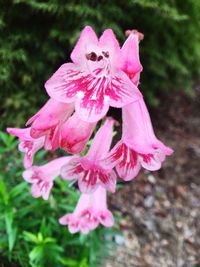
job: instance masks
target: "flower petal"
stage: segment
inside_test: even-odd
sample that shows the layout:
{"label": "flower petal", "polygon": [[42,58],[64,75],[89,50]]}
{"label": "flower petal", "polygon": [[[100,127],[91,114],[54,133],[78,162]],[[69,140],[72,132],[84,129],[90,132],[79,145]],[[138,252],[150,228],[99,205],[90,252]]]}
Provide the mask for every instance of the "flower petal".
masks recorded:
{"label": "flower petal", "polygon": [[116,68],[121,66],[120,58],[121,58],[120,50],[120,46],[118,41],[115,36],[115,35],[111,29],[106,29],[101,36],[99,40],[99,45],[105,54],[105,52],[108,52],[109,54],[109,60],[111,60],[111,64]]}
{"label": "flower petal", "polygon": [[128,104],[136,101],[142,98],[142,95],[138,88],[134,85],[125,73],[121,71],[117,71],[113,76],[110,82],[110,86],[108,87],[106,91],[108,96],[109,96],[110,101],[109,102],[110,106],[116,107],[120,108]]}
{"label": "flower petal", "polygon": [[33,167],[30,168],[25,170],[22,175],[25,181],[29,182],[30,183],[34,182],[32,180],[32,175],[34,174],[35,170],[35,168]]}
{"label": "flower petal", "polygon": [[26,154],[25,154],[23,162],[25,169],[27,169],[31,167],[33,163],[33,156],[34,156],[32,153],[28,155]]}
{"label": "flower petal", "polygon": [[138,174],[141,168],[139,161],[136,161],[135,164],[132,162],[126,162],[124,158],[124,161],[121,161],[116,167],[117,172],[120,178],[126,181],[129,181],[135,178]]}
{"label": "flower petal", "polygon": [[96,125],[96,123],[91,123],[84,121],[80,119],[76,112],[66,121],[66,122],[63,126],[61,132],[61,142],[60,146],[64,149],[69,153],[75,154],[79,153],[83,151]]}
{"label": "flower petal", "polygon": [[23,129],[17,128],[8,128],[6,129],[9,134],[14,135],[17,137],[21,140],[30,140],[32,139],[30,135],[30,127],[28,128]]}
{"label": "flower petal", "polygon": [[82,177],[80,179],[79,177],[78,183],[79,189],[82,193],[89,194],[93,193],[96,189],[98,185],[97,182],[98,176],[98,172],[94,171],[90,169],[88,170],[84,170],[84,173]]}
{"label": "flower petal", "polygon": [[41,190],[38,186],[37,184],[32,184],[31,189],[32,197],[37,198],[41,196],[42,196],[42,194]]}
{"label": "flower petal", "polygon": [[95,32],[93,30],[90,26],[86,26],[82,31],[80,35],[80,37],[71,54],[71,58],[74,63],[76,63],[81,64],[82,62],[85,58],[85,54],[90,52],[93,51],[93,46],[97,46],[98,44],[98,39]]}
{"label": "flower petal", "polygon": [[88,234],[90,230],[88,227],[88,225],[84,224],[80,226],[80,230],[82,233],[83,234]]}
{"label": "flower petal", "polygon": [[49,129],[47,133],[46,132],[46,136],[44,146],[45,150],[54,150],[58,148],[60,144],[60,127],[61,129],[60,125],[58,125],[53,128]]}
{"label": "flower petal", "polygon": [[121,147],[123,143],[122,143],[121,139],[112,149],[109,153],[108,153],[106,158],[102,159],[102,161],[101,161],[106,168],[110,168],[111,169],[115,167],[123,158],[122,147]]}
{"label": "flower petal", "polygon": [[67,214],[65,215],[60,218],[59,219],[59,223],[62,225],[67,225],[69,221],[71,218],[72,217],[74,216],[71,214]]}
{"label": "flower petal", "polygon": [[46,103],[32,118],[28,120],[27,124],[32,124],[30,133],[31,137],[36,138],[50,134],[49,133],[49,131],[53,133],[57,125],[60,125],[66,121],[69,116],[70,116],[74,109],[74,105],[72,104],[67,104],[59,102],[53,99],[49,99]]}
{"label": "flower petal", "polygon": [[117,165],[116,169],[119,175],[119,177],[126,181],[130,181],[131,180],[137,176],[139,172],[141,167],[139,163],[137,152],[134,151],[124,144],[121,146],[122,152],[122,158],[118,165]]}
{"label": "flower petal", "polygon": [[[154,154],[148,154],[144,155],[140,154],[141,158],[141,161],[140,161],[143,168],[144,168],[151,171],[159,170],[161,167],[161,162],[162,164],[163,158],[162,156],[162,161],[160,160],[158,156],[156,156],[157,151],[155,151]],[[163,155],[165,159],[164,152],[163,154]]]}
{"label": "flower petal", "polygon": [[109,107],[109,104],[104,100],[105,98],[102,93],[102,98],[99,97],[98,101],[91,99],[90,99],[86,96],[82,99],[78,99],[76,102],[75,107],[76,111],[79,115],[82,120],[92,123],[98,121],[105,116],[108,111]]}
{"label": "flower petal", "polygon": [[140,163],[139,162],[137,152],[136,152],[130,148],[124,143],[120,140],[111,151],[108,156],[103,162],[106,165],[112,167],[116,166],[117,174],[118,172],[119,177],[126,181],[132,180],[135,176],[136,177],[141,167]]}
{"label": "flower petal", "polygon": [[110,73],[109,76],[104,73],[103,69],[99,68],[96,69],[91,72],[88,70],[81,70],[74,64],[67,63],[61,66],[59,70],[46,82],[45,87],[48,93],[51,97],[56,99],[57,101],[66,102],[66,103],[75,101],[76,96],[77,100],[75,106],[79,116],[82,119],[89,122],[93,122],[97,121],[105,115],[108,110],[109,105],[116,107],[121,107],[131,102],[138,100],[141,96],[141,94],[137,88],[130,80],[126,74],[121,71],[118,71],[114,73]]}
{"label": "flower petal", "polygon": [[67,164],[62,166],[61,171],[61,175],[64,180],[76,180],[83,176],[84,170],[80,162],[80,158],[78,157],[70,160]]}
{"label": "flower petal", "polygon": [[[142,71],[142,66],[140,62],[139,55],[139,42],[138,33],[131,33],[125,42],[121,50],[122,58],[122,68],[124,72],[128,74],[131,79],[134,79],[134,76]],[[138,84],[138,77],[136,82],[136,80],[134,80],[135,85],[136,84]]]}
{"label": "flower petal", "polygon": [[83,74],[80,70],[75,64],[71,63],[67,63],[62,65],[61,66],[50,78],[45,84],[45,87],[49,96],[53,98],[58,101],[66,103],[71,103],[75,101],[76,95],[79,90],[80,85],[83,78]]}
{"label": "flower petal", "polygon": [[107,171],[102,171],[99,175],[99,177],[98,177],[102,186],[106,189],[113,193],[115,192],[116,186],[117,177],[115,171],[113,170],[109,170],[111,171],[105,170]]}
{"label": "flower petal", "polygon": [[173,151],[167,147],[160,141],[156,137],[154,132],[149,114],[143,98],[140,99],[140,100],[123,107],[122,111],[123,125],[122,137],[126,144],[134,150],[139,154],[143,154],[145,155],[150,154],[154,154],[155,150],[159,149],[164,151],[167,154]]}
{"label": "flower petal", "polygon": [[[96,133],[92,143],[88,152],[86,156],[86,158],[92,162],[97,161],[99,161],[104,158],[107,154],[110,148],[110,146],[112,142],[113,132],[114,121],[111,117],[107,117],[103,125],[100,127]],[[84,159],[83,162],[85,161]]]}
{"label": "flower petal", "polygon": [[112,227],[114,224],[114,219],[112,214],[109,210],[105,210],[105,211],[100,212],[99,217],[98,215],[100,222],[100,223],[106,227]]}

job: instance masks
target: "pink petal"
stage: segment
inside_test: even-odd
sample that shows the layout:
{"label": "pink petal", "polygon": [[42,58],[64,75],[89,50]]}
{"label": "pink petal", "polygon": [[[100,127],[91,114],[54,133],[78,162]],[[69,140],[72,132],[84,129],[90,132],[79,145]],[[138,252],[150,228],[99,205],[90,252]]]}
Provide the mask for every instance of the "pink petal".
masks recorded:
{"label": "pink petal", "polygon": [[46,134],[45,142],[44,146],[45,150],[54,150],[58,148],[60,144],[60,130],[61,126],[59,125],[58,125],[53,128],[48,130],[48,132]]}
{"label": "pink petal", "polygon": [[141,94],[137,88],[130,80],[126,74],[121,71],[118,71],[114,73],[110,73],[108,77],[104,73],[103,75],[104,70],[100,68],[95,69],[90,74],[89,70],[81,70],[71,63],[62,65],[58,71],[46,82],[45,86],[47,91],[50,96],[54,98],[58,101],[69,103],[75,101],[75,98],[77,98],[75,106],[78,114],[81,119],[89,122],[93,122],[97,121],[104,116],[108,112],[109,105],[116,107],[121,107],[131,102],[138,100],[141,96]]}
{"label": "pink petal", "polygon": [[[91,101],[90,96],[86,95],[83,99],[78,99],[76,102],[75,107],[77,112],[82,120],[92,123],[98,121],[105,116],[108,111],[109,107],[109,104],[103,99],[105,99],[102,92],[102,95],[101,92],[97,100],[92,100]],[[92,92],[92,91],[88,93],[91,94]]]}
{"label": "pink petal", "polygon": [[82,162],[83,174],[80,178],[79,176],[78,182],[79,188],[81,192],[86,194],[93,193],[99,185],[100,184],[107,189],[112,192],[115,192],[116,182],[116,175],[114,171],[112,170],[102,168],[100,165],[95,165],[91,162],[89,160],[87,165],[87,160],[83,159]]}
{"label": "pink petal", "polygon": [[51,77],[45,84],[45,88],[46,88],[48,94],[53,98],[58,101],[66,103],[71,103],[75,101],[76,95],[79,89],[79,84],[81,81],[83,75],[81,71],[77,68],[75,64],[71,63],[67,63],[62,65],[61,66]]}
{"label": "pink petal", "polygon": [[138,156],[137,152],[136,152],[130,148],[124,143],[120,140],[110,152],[108,156],[108,157],[102,162],[108,166],[112,167],[116,166],[117,174],[118,172],[119,177],[126,181],[132,180],[135,176],[136,177],[141,167],[140,162],[139,164]]}
{"label": "pink petal", "polygon": [[133,79],[134,84],[138,85],[139,79],[139,77],[136,78],[135,76],[136,74],[141,72],[142,70],[142,66],[140,62],[139,55],[139,43],[138,34],[136,33],[131,33],[125,42],[121,50],[122,60],[122,70],[129,75],[130,78]]}
{"label": "pink petal", "polygon": [[26,170],[27,169],[31,167],[33,163],[33,155],[32,154],[29,156],[28,157],[25,153],[23,164],[24,162],[24,166]]}
{"label": "pink petal", "polygon": [[17,128],[8,128],[6,129],[9,134],[14,135],[20,139],[23,140],[29,140],[31,139],[30,132],[30,127],[28,128],[23,129]]}
{"label": "pink petal", "polygon": [[115,35],[111,29],[106,29],[101,36],[99,40],[99,46],[101,47],[102,51],[110,53],[109,54],[109,59],[110,59],[112,64],[115,68],[120,66],[121,64],[120,60],[121,56],[120,51],[120,47],[119,43],[116,38]]}
{"label": "pink petal", "polygon": [[135,165],[131,162],[123,162],[123,161],[119,163],[116,167],[117,172],[120,178],[126,181],[129,181],[135,178],[138,174],[141,168],[141,166],[138,160]]}
{"label": "pink petal", "polygon": [[[155,136],[150,117],[147,109],[143,99],[141,98],[140,100],[123,107],[122,111],[123,121],[123,132],[122,137],[125,143],[134,150],[142,154],[154,154],[155,150],[159,149],[170,152],[172,150],[168,148],[161,142]],[[130,125],[132,126],[130,129]]]}
{"label": "pink petal", "polygon": [[30,168],[24,171],[22,175],[25,181],[30,182],[28,183],[32,183],[32,176],[35,170],[33,167],[31,168]]}
{"label": "pink petal", "polygon": [[53,186],[53,182],[51,181],[47,183],[49,184],[46,185],[46,187],[44,191],[42,191],[42,196],[44,200],[48,200],[49,196],[50,193]]}
{"label": "pink petal", "polygon": [[111,73],[109,77],[102,75],[97,76],[93,76],[90,74],[83,76],[83,81],[81,82],[82,86],[80,98],[77,101],[75,106],[80,118],[86,121],[90,122],[94,122],[102,118],[107,112],[109,108],[109,105],[119,108],[123,106],[139,99],[142,95],[137,88],[130,80],[126,74],[121,71],[118,71],[113,74]]}
{"label": "pink petal", "polygon": [[40,189],[37,184],[33,184],[31,187],[32,197],[37,198],[41,196],[42,196],[41,190]]}
{"label": "pink petal", "polygon": [[106,189],[113,193],[115,193],[116,187],[117,178],[115,172],[112,170],[103,172],[99,175],[99,179],[101,183],[102,186]]}
{"label": "pink petal", "polygon": [[69,214],[67,214],[65,215],[60,218],[59,219],[59,223],[62,225],[67,225],[69,220]]}
{"label": "pink petal", "polygon": [[69,102],[74,102],[77,97],[76,106],[76,110],[78,114],[81,119],[89,122],[93,122],[97,121],[105,115],[109,108],[109,104],[105,102],[104,98],[105,84],[106,80],[101,82],[101,77],[97,77],[93,75],[89,72],[78,69],[76,65],[70,63],[62,65],[54,75],[46,82],[45,87],[49,95],[59,101],[68,103]]}
{"label": "pink petal", "polygon": [[106,168],[110,168],[111,169],[115,167],[123,158],[123,152],[122,154],[123,149],[122,146],[123,142],[120,140],[112,149],[107,155],[107,157],[103,158],[101,162],[103,163]]}
{"label": "pink petal", "polygon": [[105,121],[103,125],[101,126],[95,135],[95,136],[88,152],[86,156],[86,158],[92,162],[97,160],[99,161],[104,158],[107,154],[110,148],[111,142],[112,142],[113,132],[114,121],[112,118],[108,117]]}
{"label": "pink petal", "polygon": [[140,72],[139,72],[134,75],[130,77],[132,77],[131,80],[134,84],[138,87],[138,86],[140,82]]}
{"label": "pink petal", "polygon": [[63,216],[59,219],[59,223],[62,225],[72,224],[76,224],[77,222],[77,217],[76,215],[72,213],[69,213]]}
{"label": "pink petal", "polygon": [[67,120],[67,121],[63,126],[61,132],[61,147],[67,151],[67,152],[75,154],[82,152],[86,146],[87,142],[92,134],[93,131],[96,125],[96,123],[89,123],[84,121],[79,118],[76,112]]}
{"label": "pink petal", "polygon": [[86,26],[82,31],[80,35],[80,37],[76,45],[71,54],[71,58],[74,63],[76,63],[81,64],[84,59],[85,61],[85,54],[90,52],[93,51],[93,46],[97,46],[98,44],[98,39],[95,33],[91,27],[90,26]]}
{"label": "pink petal", "polygon": [[69,224],[68,227],[69,232],[72,234],[79,232],[80,228],[79,230],[79,225],[73,225]]}
{"label": "pink petal", "polygon": [[132,179],[136,177],[141,167],[139,163],[137,152],[136,152],[128,147],[124,144],[121,146],[122,152],[122,158],[116,168],[118,173],[120,177],[121,178],[127,181]]}
{"label": "pink petal", "polygon": [[143,97],[142,96],[141,92],[138,89],[131,81],[126,74],[121,71],[119,71],[114,74],[109,88],[107,91],[110,101],[109,102],[110,106],[116,107],[120,108],[128,104],[136,101]]}
{"label": "pink petal", "polygon": [[67,104],[61,103],[53,99],[49,99],[46,103],[27,123],[28,124],[32,124],[30,134],[33,138],[38,138],[45,135],[50,131],[54,131],[57,125],[58,125],[67,120],[67,119],[71,114],[72,113],[74,108],[72,104]]}
{"label": "pink petal", "polygon": [[97,180],[99,173],[96,171],[92,170],[88,169],[90,170],[84,170],[84,173],[82,177],[80,179],[79,177],[78,184],[80,192],[86,194],[93,193],[96,189],[98,185],[97,184]]}
{"label": "pink petal", "polygon": [[88,225],[81,225],[80,230],[83,234],[88,234],[90,230],[88,227]]}
{"label": "pink petal", "polygon": [[61,171],[61,175],[63,179],[70,180],[76,180],[83,176],[84,170],[80,162],[80,158],[78,157],[71,160],[65,165],[62,166]]}
{"label": "pink petal", "polygon": [[116,184],[116,180],[117,180],[115,172],[113,170],[109,170],[101,168],[101,166],[96,166],[93,168],[91,167],[87,169],[84,169],[84,173],[82,177],[79,178],[78,182],[79,188],[82,193],[89,194],[93,193],[97,188],[100,184],[102,186],[113,193],[115,192]]}
{"label": "pink petal", "polygon": [[159,170],[161,168],[161,164],[163,160],[162,161],[157,157],[156,156],[156,150],[153,156],[153,154],[141,155],[142,161],[141,159],[141,164],[143,168],[144,168],[151,171]]}
{"label": "pink petal", "polygon": [[114,224],[114,219],[112,214],[109,210],[105,210],[105,211],[100,212],[99,216],[98,216],[100,220],[100,223],[106,227],[112,227]]}

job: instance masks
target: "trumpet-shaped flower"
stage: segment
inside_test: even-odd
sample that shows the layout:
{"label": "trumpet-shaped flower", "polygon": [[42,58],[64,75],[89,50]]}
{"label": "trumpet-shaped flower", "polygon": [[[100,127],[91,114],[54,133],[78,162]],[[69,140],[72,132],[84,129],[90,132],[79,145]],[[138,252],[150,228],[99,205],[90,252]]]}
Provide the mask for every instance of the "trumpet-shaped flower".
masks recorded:
{"label": "trumpet-shaped flower", "polygon": [[67,162],[73,157],[60,157],[60,158],[53,160],[50,162],[42,166],[33,166],[23,172],[23,177],[28,183],[32,184],[31,191],[32,191],[32,195],[35,199],[41,196],[44,200],[47,200],[49,196],[51,189],[52,189],[55,178],[60,175],[60,171],[62,166]]}
{"label": "trumpet-shaped flower", "polygon": [[79,189],[83,193],[90,193],[94,191],[100,184],[105,187],[112,192],[116,191],[115,190],[116,178],[116,174],[112,168],[107,168],[102,164],[102,160],[107,154],[109,150],[111,144],[112,138],[112,131],[114,120],[110,118],[107,118],[103,126],[98,130],[96,134],[92,144],[86,156],[82,157],[76,156],[71,160],[63,167],[61,171],[61,175],[63,179],[72,180],[78,180]]}
{"label": "trumpet-shaped flower", "polygon": [[114,219],[112,213],[108,210],[106,200],[106,190],[100,186],[99,186],[97,190],[94,193],[90,194],[81,194],[77,205],[73,213],[67,214],[59,219],[60,224],[64,225],[68,225],[68,228],[71,233],[81,232],[84,234],[88,234],[90,230],[94,230],[100,224],[104,225],[106,227],[112,227],[114,223]]}
{"label": "trumpet-shaped flower", "polygon": [[45,136],[45,143],[44,145],[45,149],[54,150],[59,146],[60,142],[60,131],[63,124],[70,116],[73,112],[74,108],[73,104],[68,104],[59,102],[53,99],[49,99],[45,105],[31,118],[28,121],[26,125],[28,125],[32,124],[31,127],[30,133],[31,137],[36,138],[38,138],[42,136]]}
{"label": "trumpet-shaped flower", "polygon": [[123,127],[122,138],[115,146],[112,150],[105,161],[106,164],[111,167],[116,166],[116,169],[120,177],[125,180],[130,180],[134,178],[138,173],[141,167],[141,166],[146,169],[152,171],[160,169],[161,165],[164,160],[166,156],[170,155],[174,152],[171,148],[167,147],[160,141],[156,137],[154,133],[148,111],[145,104],[143,98],[138,101],[128,105],[122,109],[123,123]]}
{"label": "trumpet-shaped flower", "polygon": [[110,106],[119,108],[140,98],[141,94],[135,85],[130,80],[128,76],[121,69],[121,63],[122,57],[119,44],[114,34],[111,29],[106,29],[99,39],[91,27],[86,26],[81,33],[80,37],[74,49],[71,54],[72,63],[67,63],[62,65],[45,84],[45,88],[50,96],[58,101],[66,103],[71,103],[75,101],[75,108],[81,119],[90,122],[95,122],[102,118],[107,112]]}
{"label": "trumpet-shaped flower", "polygon": [[140,72],[141,72],[143,68],[140,62],[139,53],[139,42],[142,38],[143,40],[143,35],[137,31],[135,30],[131,30],[133,31],[127,31],[129,36],[123,45],[121,50],[122,58],[122,69],[129,77],[136,86],[138,86],[140,77]]}
{"label": "trumpet-shaped flower", "polygon": [[77,154],[83,151],[96,125],[96,123],[92,123],[84,121],[80,119],[76,112],[64,123],[62,127],[61,134],[61,138],[60,147],[64,149],[68,152],[73,154]]}
{"label": "trumpet-shaped flower", "polygon": [[45,138],[43,137],[41,137],[37,139],[32,138],[30,135],[30,128],[21,129],[19,128],[7,128],[7,132],[12,135],[14,135],[18,137],[20,142],[19,143],[18,148],[21,152],[25,153],[24,160],[24,167],[27,168],[31,167],[31,165],[32,165],[35,153],[41,149],[44,145]]}

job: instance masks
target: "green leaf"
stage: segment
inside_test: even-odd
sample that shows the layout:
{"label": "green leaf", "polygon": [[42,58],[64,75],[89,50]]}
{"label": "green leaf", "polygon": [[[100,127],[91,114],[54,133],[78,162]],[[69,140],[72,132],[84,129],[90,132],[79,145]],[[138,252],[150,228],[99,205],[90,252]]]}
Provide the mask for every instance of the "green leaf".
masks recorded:
{"label": "green leaf", "polygon": [[44,239],[44,243],[55,243],[56,241],[54,238],[48,237]]}
{"label": "green leaf", "polygon": [[25,189],[26,187],[27,189],[27,183],[25,182],[21,182],[21,183],[14,187],[10,192],[10,197],[12,198],[16,198],[19,194],[23,194]]}
{"label": "green leaf", "polygon": [[26,231],[24,231],[23,234],[26,241],[35,243],[36,245],[38,242],[38,236]]}
{"label": "green leaf", "polygon": [[30,263],[33,265],[36,265],[36,267],[38,263],[39,265],[38,267],[39,267],[42,260],[43,256],[43,247],[41,245],[37,245],[39,246],[34,247],[29,254]]}
{"label": "green leaf", "polygon": [[1,131],[0,132],[0,140],[4,142],[3,143],[7,146],[12,143],[13,139],[14,141],[14,136],[8,135],[8,134]]}
{"label": "green leaf", "polygon": [[65,265],[71,267],[78,267],[79,266],[79,262],[73,259],[69,258],[63,258],[63,257],[59,259],[60,262]]}
{"label": "green leaf", "polygon": [[4,181],[0,175],[0,194],[1,198],[3,201],[4,205],[8,205],[9,200],[9,196],[6,185]]}
{"label": "green leaf", "polygon": [[87,235],[80,233],[79,240],[80,244],[84,244],[87,240],[88,239],[88,235]]}
{"label": "green leaf", "polygon": [[9,212],[5,214],[6,229],[8,237],[9,252],[11,252],[13,250],[16,239],[17,233],[17,229],[13,224],[13,215],[14,217],[13,213]]}
{"label": "green leaf", "polygon": [[83,258],[81,262],[80,263],[79,267],[89,267],[87,258]]}

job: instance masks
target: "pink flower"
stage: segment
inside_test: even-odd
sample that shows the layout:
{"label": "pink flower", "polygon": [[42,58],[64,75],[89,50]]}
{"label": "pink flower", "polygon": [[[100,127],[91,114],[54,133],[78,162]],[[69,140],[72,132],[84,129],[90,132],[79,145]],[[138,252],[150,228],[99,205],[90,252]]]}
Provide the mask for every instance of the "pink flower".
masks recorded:
{"label": "pink flower", "polygon": [[45,87],[49,95],[56,100],[66,103],[71,103],[75,101],[75,108],[78,114],[81,119],[90,122],[95,122],[102,118],[107,112],[110,106],[119,108],[140,98],[141,94],[135,85],[130,80],[127,76],[121,69],[121,60],[122,58],[119,44],[112,30],[110,29],[105,30],[99,39],[97,37],[91,26],[86,26],[81,33],[80,37],[74,49],[71,54],[72,63],[67,63],[62,65],[45,84]]}
{"label": "pink flower", "polygon": [[42,136],[45,136],[45,143],[44,145],[45,149],[54,150],[59,146],[60,140],[60,131],[63,124],[70,116],[73,112],[74,108],[73,104],[71,104],[61,103],[53,99],[49,99],[45,105],[31,118],[30,118],[26,124],[27,125],[32,124],[31,127],[30,134],[32,138],[36,138],[36,139]]}
{"label": "pink flower", "polygon": [[140,73],[143,69],[143,68],[140,62],[139,53],[139,42],[141,38],[143,38],[142,34],[135,30],[129,31],[131,30],[127,31],[127,35],[129,35],[127,39],[122,47],[121,51],[122,55],[122,69],[129,77],[136,86],[138,86],[140,77]]}
{"label": "pink flower", "polygon": [[28,183],[32,184],[31,190],[32,192],[32,196],[35,198],[42,196],[43,199],[46,200],[48,199],[50,192],[53,186],[53,182],[58,175],[59,177],[60,173],[61,167],[69,161],[72,157],[62,157],[57,159],[56,159],[42,166],[33,166],[23,172],[23,177]]}
{"label": "pink flower", "polygon": [[61,140],[60,147],[64,149],[69,153],[76,154],[82,152],[86,146],[87,143],[90,137],[91,136],[96,125],[96,123],[92,123],[81,120],[78,116],[76,112],[63,124],[61,132]]}
{"label": "pink flower", "polygon": [[167,147],[160,141],[156,137],[154,133],[149,115],[145,104],[143,98],[138,101],[133,103],[126,106],[122,109],[123,123],[123,129],[122,138],[111,151],[105,162],[110,168],[116,165],[116,169],[120,177],[125,180],[130,180],[137,176],[141,166],[146,169],[152,171],[160,169],[162,163],[165,159],[166,156],[170,155],[174,152],[171,148]]}
{"label": "pink flower", "polygon": [[77,205],[73,213],[67,214],[59,219],[60,224],[64,225],[68,225],[68,226],[70,233],[75,233],[80,231],[84,234],[88,234],[90,230],[94,230],[100,224],[104,225],[106,227],[112,227],[114,223],[114,219],[112,213],[107,209],[106,196],[106,190],[100,186],[99,186],[97,190],[93,193],[91,194],[81,194]]}
{"label": "pink flower", "polygon": [[18,137],[20,142],[18,147],[19,151],[23,152],[25,153],[24,160],[24,166],[25,168],[29,168],[32,165],[35,153],[41,149],[44,145],[44,137],[41,137],[37,139],[33,139],[30,135],[30,128],[23,129],[15,128],[7,128],[7,132],[12,135],[14,135]]}
{"label": "pink flower", "polygon": [[105,187],[112,192],[116,191],[115,190],[116,179],[116,175],[114,171],[110,168],[105,168],[101,161],[107,154],[109,150],[111,144],[112,138],[112,131],[114,120],[108,118],[105,122],[103,126],[98,130],[96,134],[92,144],[86,156],[82,157],[76,156],[71,160],[63,167],[61,171],[61,175],[63,179],[72,180],[78,180],[79,190],[84,193],[90,193],[94,191],[97,187],[100,184]]}

